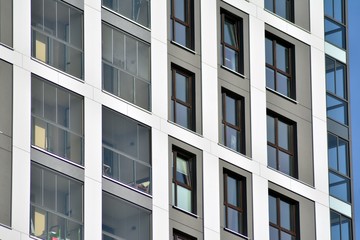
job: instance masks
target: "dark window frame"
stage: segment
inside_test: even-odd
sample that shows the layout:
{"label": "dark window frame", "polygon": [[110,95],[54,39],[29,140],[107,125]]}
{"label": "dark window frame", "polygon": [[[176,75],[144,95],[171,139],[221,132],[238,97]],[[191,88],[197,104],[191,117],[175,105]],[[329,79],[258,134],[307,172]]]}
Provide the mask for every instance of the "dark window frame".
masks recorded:
{"label": "dark window frame", "polygon": [[[180,207],[178,207],[177,200],[178,200],[177,195],[177,187],[178,185],[190,191],[191,193],[191,209],[190,213],[195,214],[197,214],[197,205],[196,207],[197,198],[196,193],[197,195],[196,178],[196,155],[195,155],[180,148],[175,146],[173,146],[172,151],[172,155],[173,159],[172,160],[173,164],[172,173],[172,184],[174,184],[174,190],[173,196],[174,194],[174,199],[172,199],[172,201],[175,207],[187,212],[188,211],[184,209],[184,210]],[[183,160],[187,161],[188,164],[189,176],[190,179],[187,179],[190,184],[191,185],[184,184],[180,182],[176,179],[176,169],[177,157],[178,155],[182,157]]]}
{"label": "dark window frame", "polygon": [[[243,29],[243,19],[240,17],[228,12],[224,10],[221,10],[221,45],[221,65],[231,70],[240,74],[244,74],[244,50]],[[224,30],[225,26],[225,20],[227,20],[231,22],[234,26],[235,31],[236,45],[234,46],[230,45],[225,42]],[[230,69],[232,68],[226,66],[225,61],[225,56],[226,48],[229,48],[234,51],[238,54],[237,61],[237,66],[234,67],[238,69]]]}
{"label": "dark window frame", "polygon": [[349,231],[350,229],[349,236],[351,240],[353,237],[353,232],[352,219],[345,216],[344,215],[333,210],[330,210],[330,231],[331,237],[333,237],[332,234],[331,227],[332,229],[332,224],[331,219],[332,221],[331,215],[337,215],[337,217],[340,221],[339,222],[340,224],[338,225],[340,229],[340,240],[350,240],[348,239],[344,239],[342,238],[343,226],[344,219],[348,220],[351,223],[349,224],[350,228]]}
{"label": "dark window frame", "polygon": [[[270,196],[276,199],[276,206],[277,222],[276,224],[269,221],[269,226],[277,229],[279,234],[283,232],[292,236],[297,240],[301,239],[300,238],[300,228],[299,226],[300,222],[300,218],[299,203],[296,201],[271,190],[269,190],[269,198],[271,197]],[[286,203],[290,205],[291,206],[291,210],[290,215],[292,218],[293,226],[290,226],[295,230],[289,230],[281,226],[281,207],[280,205],[281,201]],[[278,239],[282,239],[280,237],[280,235]]]}
{"label": "dark window frame", "polygon": [[196,238],[182,232],[176,229],[173,229],[173,240],[197,240]]}
{"label": "dark window frame", "polygon": [[[225,217],[225,228],[231,230],[231,232],[235,232],[241,235],[247,236],[247,210],[246,197],[247,199],[246,192],[246,178],[230,171],[231,170],[224,169],[223,175],[224,177],[224,205],[225,211],[224,209]],[[237,195],[241,194],[241,197],[239,199],[239,203],[240,207],[232,205],[232,204],[228,202],[227,196],[228,191],[227,178],[230,177],[236,180]],[[237,232],[229,228],[228,217],[228,208],[230,208],[238,212],[238,213],[242,213],[242,226],[240,220],[238,228],[241,231]]]}
{"label": "dark window frame", "polygon": [[269,0],[273,2],[272,5],[273,3],[273,10],[269,9],[268,10],[272,12],[278,16],[280,16],[280,17],[285,19],[293,23],[294,23],[294,1],[292,0],[286,0],[284,1],[288,1],[290,5],[290,12],[287,14],[289,14],[289,18],[279,15],[278,14],[276,11],[277,0]]}
{"label": "dark window frame", "polygon": [[[180,67],[176,65],[172,64],[171,67],[171,102],[171,106],[173,114],[171,117],[171,119],[173,122],[178,124],[193,131],[195,131],[196,125],[196,115],[195,110],[196,112],[195,93],[195,74]],[[189,96],[189,101],[185,102],[177,98],[176,93],[176,74],[179,74],[185,77],[188,84],[187,83],[186,95]],[[176,104],[179,104],[185,107],[190,110],[189,127],[184,126],[177,122],[176,109]]]}
{"label": "dark window frame", "polygon": [[[171,36],[171,40],[183,46],[192,50],[194,50],[194,1],[192,0],[184,0],[185,8],[184,6],[185,14],[185,21],[184,21],[180,19],[175,16],[176,9],[175,8],[175,1],[177,0],[171,0],[171,12],[170,16],[171,22],[171,30],[172,28]],[[175,26],[176,24],[180,24],[184,26],[186,29],[186,33],[185,40],[190,42],[188,43],[190,44],[185,44],[185,46],[180,43],[176,41],[176,35]]]}
{"label": "dark window frame", "polygon": [[[265,62],[266,67],[271,69],[274,73],[274,88],[276,89],[272,89],[273,88],[267,86],[267,88],[269,88],[275,91],[278,93],[295,100],[296,98],[295,66],[295,48],[292,44],[269,33],[266,33],[266,39],[270,40],[272,43],[272,50],[271,48],[273,58],[272,61],[273,61],[273,65],[266,63]],[[287,56],[289,63],[289,71],[285,72],[277,67],[277,61],[276,46],[280,45],[288,49],[288,56]],[[278,84],[277,73],[279,73],[284,76],[286,76],[289,80],[289,94],[288,96],[279,92],[278,91]]]}
{"label": "dark window frame", "polygon": [[[228,147],[231,148],[231,147],[227,145],[226,128],[227,127],[231,128],[237,131],[240,135],[240,143],[241,144],[237,143],[237,150],[233,149],[234,150],[243,154],[247,154],[245,152],[246,148],[245,137],[245,103],[245,98],[224,88],[221,89],[222,99],[222,118],[221,122],[223,125],[223,134],[224,138],[223,140],[223,144]],[[235,113],[237,125],[234,125],[228,122],[227,123],[226,114],[226,97],[229,97],[235,100],[236,104],[236,111]]]}
{"label": "dark window frame", "polygon": [[[273,118],[275,127],[274,131],[275,143],[272,143],[267,140],[267,146],[271,146],[269,147],[275,148],[276,152],[276,170],[280,171],[279,164],[279,152],[283,152],[287,154],[293,158],[293,169],[291,169],[292,174],[289,175],[295,178],[298,178],[298,174],[297,153],[297,128],[296,123],[282,116],[270,111],[268,111],[267,116]],[[289,135],[290,135],[288,141],[290,140],[291,143],[290,150],[287,150],[279,146],[279,140],[278,123],[279,121],[291,127]]]}

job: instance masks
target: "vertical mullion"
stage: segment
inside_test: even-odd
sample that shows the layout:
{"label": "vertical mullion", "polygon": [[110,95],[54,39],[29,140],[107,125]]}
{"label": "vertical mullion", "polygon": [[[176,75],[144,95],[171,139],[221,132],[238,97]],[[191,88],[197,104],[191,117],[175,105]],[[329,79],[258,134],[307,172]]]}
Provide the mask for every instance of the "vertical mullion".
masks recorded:
{"label": "vertical mullion", "polygon": [[[277,90],[277,70],[278,72],[277,63],[277,53],[276,55],[277,42],[276,40],[272,40],[272,48],[273,54],[274,74],[274,87],[276,92]],[[274,7],[275,9],[275,4]]]}

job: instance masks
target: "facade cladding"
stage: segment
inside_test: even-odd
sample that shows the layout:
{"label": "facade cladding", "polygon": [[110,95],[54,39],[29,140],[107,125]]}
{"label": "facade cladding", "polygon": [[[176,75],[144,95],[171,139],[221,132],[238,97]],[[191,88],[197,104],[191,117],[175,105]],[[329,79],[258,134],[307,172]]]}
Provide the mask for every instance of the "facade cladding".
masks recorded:
{"label": "facade cladding", "polygon": [[0,7],[0,239],[87,240],[161,240],[165,239],[192,240],[248,239],[263,240],[355,240],[354,231],[349,102],[346,0],[179,0],[29,0],[2,0]]}

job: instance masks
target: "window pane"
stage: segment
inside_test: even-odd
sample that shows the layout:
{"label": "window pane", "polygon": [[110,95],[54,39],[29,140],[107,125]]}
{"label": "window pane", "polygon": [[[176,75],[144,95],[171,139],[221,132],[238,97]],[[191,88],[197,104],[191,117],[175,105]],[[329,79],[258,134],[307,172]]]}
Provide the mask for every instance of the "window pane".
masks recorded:
{"label": "window pane", "polygon": [[279,120],[278,121],[278,144],[281,148],[292,151],[291,150],[291,126]]}
{"label": "window pane", "polygon": [[293,161],[293,157],[281,151],[279,151],[279,157],[278,162],[279,160],[279,166],[278,170],[286,174],[293,176],[294,174],[294,168]]}
{"label": "window pane", "polygon": [[327,95],[327,117],[339,122],[343,124],[347,124],[347,103],[339,100],[335,98],[328,94]]}
{"label": "window pane", "polygon": [[57,202],[57,212],[58,212],[65,215],[70,215],[70,208],[69,204],[70,196],[70,189],[69,182],[66,178],[61,176],[57,176]]}
{"label": "window pane", "polygon": [[66,49],[67,53],[67,59],[66,64],[67,64],[66,68],[66,72],[76,77],[81,78],[82,78],[83,72],[83,64],[82,62],[83,58],[83,54],[82,52],[71,47],[67,47]]}
{"label": "window pane", "polygon": [[334,2],[334,11],[333,18],[339,22],[345,23],[344,22],[344,16],[343,18],[344,10],[344,4],[343,0],[333,0]]}
{"label": "window pane", "polygon": [[178,43],[184,46],[187,46],[187,28],[186,26],[181,24],[177,22],[175,22],[175,38],[174,40]]}
{"label": "window pane", "polygon": [[267,87],[272,89],[275,90],[275,84],[274,71],[271,69],[267,67],[266,70],[266,85]]}
{"label": "window pane", "polygon": [[345,66],[341,64],[337,63],[336,68],[336,95],[342,98],[346,98],[346,85],[345,87],[346,77],[345,79],[346,73]]}
{"label": "window pane", "polygon": [[281,238],[279,239],[284,240],[295,240],[297,239],[293,236],[285,232],[281,232]]}
{"label": "window pane", "polygon": [[186,9],[186,0],[174,0],[175,16],[177,18],[183,21],[184,22],[186,21],[185,16],[186,18],[186,11],[185,13]]}
{"label": "window pane", "polygon": [[191,114],[190,109],[185,106],[181,104],[176,103],[175,105],[176,109],[176,113],[175,111],[176,117],[176,123],[186,128],[191,128]]}
{"label": "window pane", "polygon": [[275,119],[272,117],[271,116],[267,116],[267,141],[272,143],[275,144]]}
{"label": "window pane", "polygon": [[118,51],[118,49],[113,49],[113,41],[112,30],[108,25],[104,24],[102,24],[102,59],[107,61],[111,63],[113,62],[113,55],[112,57],[113,51]]}
{"label": "window pane", "polygon": [[137,73],[137,42],[133,39],[129,37],[126,37],[126,70],[136,75]]}
{"label": "window pane", "polygon": [[[57,33],[57,37],[62,40],[65,41],[70,42],[70,32],[69,19],[70,21],[69,12],[69,7],[63,4],[57,4],[57,27],[56,25]],[[45,3],[46,5],[46,0]],[[46,9],[45,12],[47,11]]]}
{"label": "window pane", "polygon": [[83,100],[81,97],[71,94],[70,97],[70,129],[76,133],[82,135],[83,135],[83,129],[82,125],[83,121]]}
{"label": "window pane", "polygon": [[132,103],[134,103],[134,77],[131,75],[123,71],[120,71],[120,97]]}
{"label": "window pane", "polygon": [[70,103],[70,97],[68,93],[60,89],[58,89],[57,92],[57,123],[63,126],[64,127],[69,127],[69,113]]}
{"label": "window pane", "polygon": [[119,159],[120,163],[119,170],[116,171],[118,171],[119,181],[128,185],[136,188],[135,183],[135,162],[131,159],[123,155],[118,154],[117,158],[114,159],[115,161]]}
{"label": "window pane", "polygon": [[270,240],[277,240],[281,239],[279,237],[279,233],[278,229],[274,228],[275,227],[270,226]]}
{"label": "window pane", "polygon": [[225,97],[225,101],[226,110],[225,108],[226,116],[225,114],[226,120],[226,122],[231,124],[235,126],[236,126],[239,124],[237,120],[238,115],[237,110],[236,101],[235,99],[230,97],[227,94]]}
{"label": "window pane", "polygon": [[135,162],[136,174],[136,181],[135,188],[139,190],[148,193],[150,193],[150,180],[151,171],[150,167],[147,166],[143,164]]}
{"label": "window pane", "polygon": [[279,73],[277,73],[277,88],[276,90],[280,93],[286,96],[290,97],[290,79],[284,75]]}
{"label": "window pane", "polygon": [[74,9],[70,8],[70,43],[76,47],[80,49],[83,49],[83,17],[82,13]]}
{"label": "window pane", "polygon": [[70,204],[69,215],[70,217],[79,221],[82,222],[83,200],[83,194],[82,184],[78,182],[72,181],[70,181]]}
{"label": "window pane", "polygon": [[345,28],[342,26],[330,20],[325,18],[325,40],[330,43],[340,48],[345,49]]}
{"label": "window pane", "polygon": [[226,127],[226,146],[236,151],[239,151],[240,149],[240,133],[236,130],[230,127]]}
{"label": "window pane", "polygon": [[103,62],[103,68],[102,66],[103,74],[103,88],[104,90],[113,94],[117,96],[120,96],[120,93],[118,92],[119,88],[118,73],[119,71],[115,68]]}
{"label": "window pane", "polygon": [[51,210],[55,211],[55,198],[56,194],[55,189],[56,186],[55,181],[55,177],[56,177],[54,173],[47,171],[43,171],[43,197],[44,199],[43,206]]}
{"label": "window pane", "polygon": [[275,13],[280,16],[286,19],[291,20],[291,4],[290,0],[276,0],[276,6]]}
{"label": "window pane", "polygon": [[[44,7],[44,32],[53,36],[56,36],[56,8],[57,2],[54,0],[49,0],[47,1],[43,1]],[[58,3],[58,5],[63,5],[60,3]]]}
{"label": "window pane", "polygon": [[56,121],[56,96],[56,88],[52,85],[44,83],[44,103],[46,103],[44,106],[44,117],[48,120],[52,121],[54,124]]}
{"label": "window pane", "polygon": [[72,221],[66,221],[67,223],[66,234],[66,238],[70,240],[76,240],[81,239],[83,238],[82,227],[81,225]]}
{"label": "window pane", "polygon": [[140,160],[146,163],[151,164],[150,158],[151,154],[151,143],[150,145],[151,140],[151,136],[150,132],[148,128],[141,125],[138,125],[139,143],[139,160]]}
{"label": "window pane", "polygon": [[240,213],[237,211],[231,208],[227,207],[227,228],[228,228],[236,232],[241,233],[240,229],[239,228],[241,224],[240,221]]}
{"label": "window pane", "polygon": [[283,46],[279,44],[276,44],[276,60],[277,62],[276,67],[281,70],[285,72],[289,73],[290,69],[289,62],[289,50],[288,48]]}
{"label": "window pane", "polygon": [[192,200],[191,202],[192,196],[191,198],[192,193],[191,191],[181,186],[177,185],[177,207],[178,207],[186,211],[191,212],[192,212]]}
{"label": "window pane", "polygon": [[225,17],[224,26],[224,42],[229,45],[234,47],[237,48],[238,46],[237,34],[236,23],[233,22],[226,18]]}
{"label": "window pane", "polygon": [[281,200],[280,201],[280,226],[288,230],[293,230],[293,220],[292,209],[291,211],[292,206],[288,203]]}
{"label": "window pane", "polygon": [[150,109],[150,84],[144,81],[139,79],[135,79],[135,104],[145,109]]}
{"label": "window pane", "polygon": [[176,159],[176,181],[177,181],[186,185],[191,186],[189,168],[189,161],[182,158],[178,156]]}
{"label": "window pane", "polygon": [[[43,30],[43,1],[41,0],[32,0],[31,3],[31,25],[35,27],[37,28],[35,29]],[[12,1],[5,1],[10,3]],[[3,13],[1,8],[1,13]]]}
{"label": "window pane", "polygon": [[341,240],[346,240],[351,239],[351,221],[348,219],[344,217],[343,216],[341,223]]}
{"label": "window pane", "polygon": [[338,160],[337,137],[333,136],[335,135],[328,134],[328,156],[329,168],[336,170],[338,169]]}
{"label": "window pane", "polygon": [[138,42],[138,76],[150,82],[150,47],[144,43]]}
{"label": "window pane", "polygon": [[349,175],[348,158],[348,142],[344,140],[339,139],[338,154],[338,168],[337,170],[341,173],[345,175]]}
{"label": "window pane", "polygon": [[42,177],[43,177],[41,169],[40,169],[36,167],[32,167],[31,170],[31,202],[39,205],[43,205],[43,193],[42,195],[43,184],[42,186],[43,181]]}
{"label": "window pane", "polygon": [[276,149],[270,146],[267,146],[268,163],[269,166],[275,169],[277,169],[277,165],[276,160],[277,162],[276,158],[277,159],[276,153]]}
{"label": "window pane", "polygon": [[227,176],[227,201],[228,203],[234,205],[232,206],[236,206],[240,207],[239,204],[238,194],[240,194],[238,191],[237,184],[237,180],[231,177]]}
{"label": "window pane", "polygon": [[122,69],[125,69],[125,49],[124,44],[125,46],[124,34],[118,31],[113,30],[112,32],[113,34],[113,48],[111,49],[113,56],[113,61],[112,59],[113,64]]}
{"label": "window pane", "polygon": [[44,83],[35,78],[32,78],[31,83],[32,87],[31,88],[31,106],[32,114],[36,115],[40,117],[44,117],[43,113],[44,101],[44,97],[43,93],[44,89],[43,88]]}
{"label": "window pane", "polygon": [[232,70],[237,71],[238,71],[238,53],[232,49],[225,47],[225,55],[224,59],[225,61],[224,65]]}
{"label": "window pane", "polygon": [[350,184],[349,179],[342,177],[339,175],[329,172],[329,179],[330,195],[335,197],[343,201],[347,202],[351,202],[350,195]]}
{"label": "window pane", "polygon": [[273,0],[265,0],[265,8],[273,12],[274,12]]}
{"label": "window pane", "polygon": [[[272,65],[273,65],[273,41],[267,38],[266,38],[265,42],[266,56],[266,63]],[[267,0],[265,2],[271,2],[272,4],[273,0],[271,0],[267,1]]]}
{"label": "window pane", "polygon": [[270,195],[269,198],[269,221],[272,223],[277,224],[277,205],[276,201],[277,202],[276,198]]}
{"label": "window pane", "polygon": [[340,240],[341,240],[340,219],[340,215],[331,211],[331,239]]}
{"label": "window pane", "polygon": [[176,99],[180,100],[184,102],[188,102],[188,88],[189,90],[188,80],[186,76],[181,74],[177,72],[175,74],[176,81],[175,79],[176,85]]}
{"label": "window pane", "polygon": [[326,85],[327,91],[334,93],[336,92],[335,83],[335,61],[327,57],[326,58]]}

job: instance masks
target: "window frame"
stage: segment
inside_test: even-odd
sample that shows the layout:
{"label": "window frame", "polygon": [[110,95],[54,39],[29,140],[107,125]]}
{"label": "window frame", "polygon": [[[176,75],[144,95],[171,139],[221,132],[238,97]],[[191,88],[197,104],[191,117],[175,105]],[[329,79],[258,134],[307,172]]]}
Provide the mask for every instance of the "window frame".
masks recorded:
{"label": "window frame", "polygon": [[264,2],[264,8],[272,12],[278,16],[291,22],[294,23],[294,1],[292,0],[284,0],[288,2],[289,2],[290,6],[290,12],[288,13],[287,8],[286,11],[289,15],[289,18],[279,15],[276,10],[277,2],[279,0],[265,0],[265,2],[268,1],[272,1],[273,10],[266,8],[266,4]]}
{"label": "window frame", "polygon": [[[299,202],[284,196],[272,190],[269,190],[269,196],[268,198],[272,197],[275,198],[276,202],[276,209],[277,223],[272,223],[269,218],[269,226],[274,228],[277,229],[279,235],[282,231],[283,232],[292,236],[297,240],[301,239],[300,238],[300,229],[299,225],[300,221],[299,208]],[[291,216],[290,225],[292,220],[294,225],[289,228],[294,227],[294,230],[289,230],[281,226],[281,204],[280,206],[281,201],[286,203],[290,205],[291,207],[290,218]],[[277,239],[281,239],[280,237]]]}
{"label": "window frame", "polygon": [[[347,240],[352,239],[353,235],[353,224],[352,219],[347,217],[342,214],[335,211],[331,209],[330,208],[330,234],[331,238],[333,237],[332,234],[332,217],[331,215],[336,215],[337,217],[337,219],[341,220],[338,223],[340,235],[340,240]],[[343,219],[344,219],[348,220],[350,224],[349,223],[350,231],[348,232],[350,237],[351,238],[343,239],[342,237],[343,227],[342,229],[343,223]]]}
{"label": "window frame", "polygon": [[[225,215],[224,219],[225,221],[225,229],[240,235],[247,236],[248,232],[247,231],[247,204],[246,198],[247,200],[246,191],[246,177],[241,176],[235,173],[230,171],[230,170],[225,169],[223,170],[224,186],[224,200],[223,204],[225,209],[224,211]],[[239,205],[242,207],[235,206],[228,202],[227,195],[228,197],[228,186],[227,181],[228,177],[232,178],[236,180],[237,196],[242,195],[239,199]],[[239,220],[239,232],[236,231],[228,227],[229,226],[228,217],[228,208],[230,208],[242,214],[242,225],[240,221]],[[242,230],[241,232],[240,230],[241,228]]]}
{"label": "window frame", "polygon": [[[171,25],[171,40],[182,46],[191,50],[194,51],[194,20],[194,1],[192,0],[184,0],[185,6],[184,5],[185,15],[185,21],[183,21],[175,16],[176,11],[175,6],[176,6],[175,1],[177,0],[171,0],[171,9],[170,13]],[[185,41],[189,41],[189,44],[184,45],[180,43],[176,40],[176,35],[175,26],[176,24],[180,24],[186,28],[185,35]]]}
{"label": "window frame", "polygon": [[[272,34],[266,31],[265,41],[269,39],[272,43],[272,49],[271,49],[273,65],[269,64],[265,61],[265,67],[270,68],[273,72],[274,85],[274,89],[268,86],[266,82],[266,88],[273,90],[277,93],[290,98],[296,100],[296,85],[295,80],[296,82],[295,76],[296,78],[295,69],[295,55],[294,57],[295,50],[295,46],[290,43],[284,40],[279,38]],[[289,72],[285,72],[277,67],[277,58],[276,49],[277,45],[280,45],[288,50],[287,56],[289,67]],[[289,85],[289,95],[286,95],[278,91],[278,79],[277,75],[278,73],[286,77]],[[267,76],[265,81],[267,82]],[[267,52],[265,49],[265,54]],[[286,58],[285,60],[284,62],[286,62]]]}
{"label": "window frame", "polygon": [[[223,9],[221,9],[220,14],[220,22],[221,28],[220,33],[221,39],[220,43],[221,53],[221,66],[232,71],[241,75],[245,74],[244,73],[244,50],[243,27],[243,20],[240,16],[236,16],[233,14]],[[225,37],[224,33],[225,25],[226,20],[230,21],[234,26],[235,33],[234,35],[237,42],[235,46],[233,46],[225,42]],[[226,62],[225,58],[226,48],[229,48],[237,53],[237,64],[233,70],[231,67],[226,66]]]}
{"label": "window frame", "polygon": [[182,232],[174,228],[173,231],[173,240],[197,240],[196,238]]}
{"label": "window frame", "polygon": [[[189,130],[196,131],[196,111],[195,106],[196,108],[195,99],[195,74],[180,67],[173,64],[171,66],[171,106],[170,105],[171,111],[171,119],[174,123],[179,124],[179,125],[189,129]],[[186,79],[187,84],[187,88],[185,90],[188,97],[189,95],[189,101],[185,102],[177,98],[176,95],[177,91],[176,90],[176,75],[179,74],[185,77]],[[189,127],[181,125],[181,124],[177,122],[176,111],[176,104],[179,104],[187,108],[190,112],[190,114]]]}
{"label": "window frame", "polygon": [[[183,211],[188,212],[193,214],[197,214],[196,197],[196,190],[197,192],[196,183],[196,155],[195,155],[175,146],[173,146],[172,151],[172,155],[173,159],[172,160],[173,165],[172,172],[172,184],[174,184],[173,193],[174,199],[172,199],[172,202],[173,206]],[[187,185],[180,182],[176,179],[177,173],[176,169],[177,163],[177,157],[181,155],[181,159],[187,161],[187,165],[189,173],[189,177],[188,181],[191,185]],[[189,211],[178,206],[177,201],[178,203],[177,186],[180,186],[190,191],[191,195],[191,211]]]}
{"label": "window frame", "polygon": [[[222,99],[221,105],[222,107],[221,122],[223,129],[222,128],[223,133],[223,137],[222,142],[226,147],[233,149],[233,150],[245,155],[246,154],[245,131],[245,115],[244,117],[245,111],[245,101],[244,97],[241,96],[224,88],[221,89]],[[227,123],[226,114],[227,114],[226,109],[226,97],[228,97],[235,100],[236,108],[236,113],[235,111],[236,122],[238,122],[238,125],[234,125],[228,122]],[[240,137],[240,143],[237,143],[237,149],[236,150],[227,145],[227,141],[226,128],[228,127],[235,130],[236,130]]]}
{"label": "window frame", "polygon": [[[279,152],[283,152],[293,158],[293,160],[292,164],[294,167],[291,172],[293,173],[288,176],[290,176],[296,178],[298,178],[297,145],[297,128],[296,123],[282,116],[268,110],[267,115],[267,117],[270,117],[274,119],[274,133],[275,143],[270,143],[267,138],[267,144],[268,148],[269,146],[275,149],[276,151],[276,160],[275,158],[276,164],[276,170],[288,175],[287,173],[282,172],[279,167],[280,162],[279,159]],[[280,146],[279,145],[279,133],[278,131],[279,121],[291,127],[290,130],[289,135],[287,140],[291,143],[289,147],[290,150],[286,150]],[[271,166],[269,166],[269,162],[268,162],[268,166],[274,168]],[[269,156],[268,157],[268,161],[269,161]],[[291,151],[292,148],[293,151]]]}

